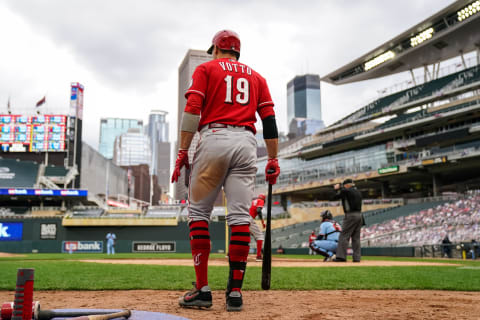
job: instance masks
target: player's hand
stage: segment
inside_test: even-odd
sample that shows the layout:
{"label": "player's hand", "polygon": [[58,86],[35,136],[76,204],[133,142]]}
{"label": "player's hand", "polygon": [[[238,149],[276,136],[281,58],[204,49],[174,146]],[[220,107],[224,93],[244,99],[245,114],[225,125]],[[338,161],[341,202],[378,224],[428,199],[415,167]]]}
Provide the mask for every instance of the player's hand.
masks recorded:
{"label": "player's hand", "polygon": [[266,226],[263,220],[262,221],[263,229],[267,228],[266,227]]}
{"label": "player's hand", "polygon": [[181,173],[181,169],[185,166],[188,170],[189,169],[188,150],[189,149],[179,149],[175,165],[174,171],[172,175],[171,182],[173,183],[178,181],[178,177],[179,177]]}
{"label": "player's hand", "polygon": [[269,184],[276,184],[277,177],[279,176],[280,172],[280,168],[278,163],[278,159],[274,158],[272,159],[268,159],[268,161],[265,169],[266,179]]}

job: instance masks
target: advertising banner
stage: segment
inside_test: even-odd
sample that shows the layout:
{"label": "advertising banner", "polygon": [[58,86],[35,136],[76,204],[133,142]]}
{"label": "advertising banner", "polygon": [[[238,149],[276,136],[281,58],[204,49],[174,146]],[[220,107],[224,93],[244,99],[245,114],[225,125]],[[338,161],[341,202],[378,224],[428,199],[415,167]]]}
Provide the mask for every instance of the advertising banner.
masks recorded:
{"label": "advertising banner", "polygon": [[76,196],[85,197],[89,194],[87,190],[73,189],[37,189],[15,188],[0,188],[0,195],[4,195],[27,196],[60,196],[64,197],[71,196]]}
{"label": "advertising banner", "polygon": [[65,253],[103,253],[103,241],[63,241],[62,244],[62,252]]}
{"label": "advertising banner", "polygon": [[40,229],[40,239],[56,239],[57,231],[57,227],[56,223],[47,223],[49,224],[44,223],[46,224],[41,224]]}
{"label": "advertising banner", "polygon": [[23,236],[23,222],[0,222],[0,241],[21,241]]}
{"label": "advertising banner", "polygon": [[175,242],[135,242],[135,240],[132,244],[132,252],[137,253],[156,253],[175,252],[176,250]]}

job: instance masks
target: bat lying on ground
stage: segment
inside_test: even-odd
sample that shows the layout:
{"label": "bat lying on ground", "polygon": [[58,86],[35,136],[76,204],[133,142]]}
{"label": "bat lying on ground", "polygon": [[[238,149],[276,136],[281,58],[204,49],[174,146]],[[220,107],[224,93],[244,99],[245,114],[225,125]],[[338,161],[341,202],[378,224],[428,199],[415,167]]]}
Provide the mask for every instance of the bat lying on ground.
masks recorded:
{"label": "bat lying on ground", "polygon": [[71,320],[107,320],[122,317],[129,318],[131,314],[130,310],[125,310],[123,311],[114,313],[106,314],[99,314],[86,316],[82,316],[74,318],[68,319]]}
{"label": "bat lying on ground", "polygon": [[[54,318],[75,317],[81,317],[86,319],[90,316],[95,315],[99,315],[104,316],[113,314],[112,311],[97,311],[87,310],[83,311],[79,310],[73,311],[65,311],[45,310],[39,310],[34,313],[34,320],[50,320]],[[110,318],[101,318],[104,319],[112,319]]]}

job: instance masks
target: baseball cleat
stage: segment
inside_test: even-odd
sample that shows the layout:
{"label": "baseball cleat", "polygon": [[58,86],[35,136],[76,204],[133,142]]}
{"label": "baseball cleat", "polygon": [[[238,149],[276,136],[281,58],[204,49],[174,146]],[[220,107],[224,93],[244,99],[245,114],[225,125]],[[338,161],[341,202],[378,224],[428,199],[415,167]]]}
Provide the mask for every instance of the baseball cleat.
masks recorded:
{"label": "baseball cleat", "polygon": [[261,257],[256,257],[256,261],[258,262],[262,262],[263,260],[263,258]]}
{"label": "baseball cleat", "polygon": [[337,257],[331,261],[338,262],[346,262],[346,259]]}
{"label": "baseball cleat", "polygon": [[243,306],[242,294],[238,291],[231,291],[226,297],[226,307],[227,311],[231,312],[234,311],[241,311]]}
{"label": "baseball cleat", "polygon": [[179,298],[179,305],[182,307],[189,307],[210,308],[212,305],[212,300],[211,289],[207,286],[203,286],[199,291],[196,286],[194,282],[194,287],[191,291],[187,292],[184,296]]}
{"label": "baseball cleat", "polygon": [[332,256],[328,256],[324,258],[323,262],[330,262],[334,259],[333,258]]}

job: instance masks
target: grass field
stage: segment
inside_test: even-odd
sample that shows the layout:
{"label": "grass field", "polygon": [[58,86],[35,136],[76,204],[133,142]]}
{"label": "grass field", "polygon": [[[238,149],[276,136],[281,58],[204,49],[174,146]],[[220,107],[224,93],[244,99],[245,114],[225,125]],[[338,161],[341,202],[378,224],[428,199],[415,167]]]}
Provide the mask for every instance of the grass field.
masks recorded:
{"label": "grass field", "polygon": [[[193,268],[188,266],[132,265],[84,263],[78,260],[89,259],[154,259],[191,258],[190,254],[117,254],[113,257],[102,254],[29,254],[22,257],[0,257],[0,290],[14,290],[17,268],[35,268],[35,290],[121,290],[136,289],[181,290],[190,289],[195,277]],[[480,291],[480,261],[462,260],[424,259],[377,257],[361,257],[366,260],[431,261],[441,263],[457,263],[458,265],[433,266],[351,267],[273,267],[272,272],[272,290],[362,289],[396,289],[472,291]],[[227,267],[209,266],[209,283],[213,290],[224,289],[228,271]],[[244,290],[260,290],[261,267],[248,265],[244,285]],[[302,255],[277,256],[292,259],[319,259],[318,257]],[[212,254],[211,258],[224,258],[224,255]]]}

